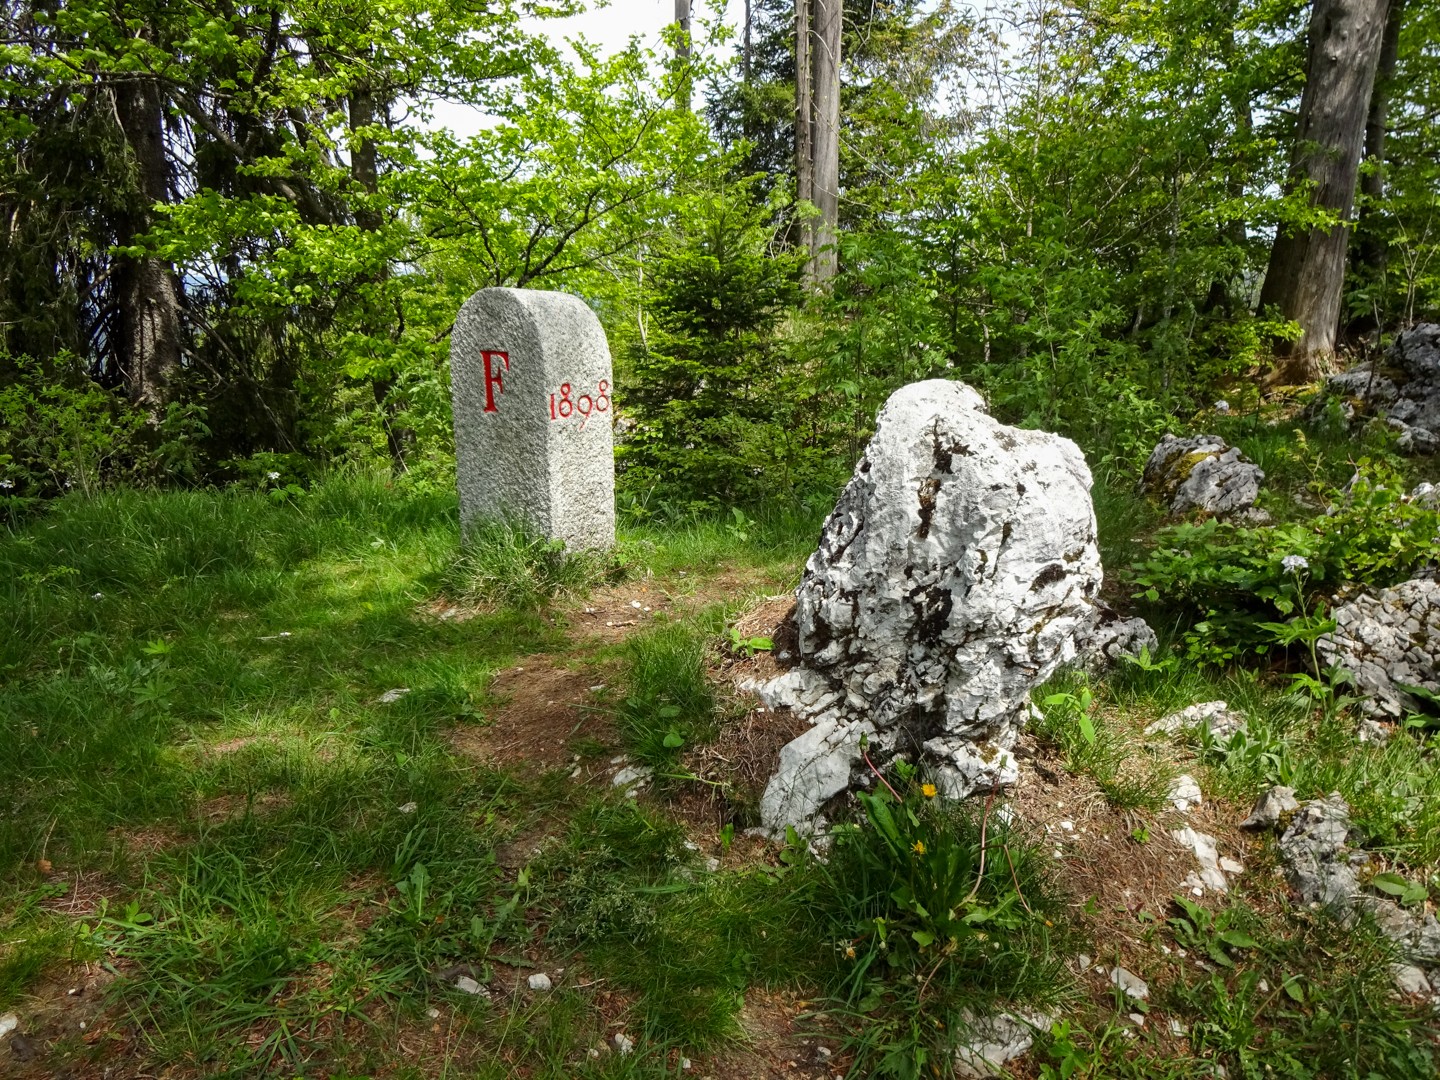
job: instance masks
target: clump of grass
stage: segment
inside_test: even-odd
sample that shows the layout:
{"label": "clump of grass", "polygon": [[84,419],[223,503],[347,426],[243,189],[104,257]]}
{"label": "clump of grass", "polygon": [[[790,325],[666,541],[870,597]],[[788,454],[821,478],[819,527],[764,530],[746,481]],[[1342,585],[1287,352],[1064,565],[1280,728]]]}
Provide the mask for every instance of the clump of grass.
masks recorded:
{"label": "clump of grass", "polygon": [[1394,996],[1390,966],[1394,959],[1393,946],[1371,927],[1342,925],[1326,914],[1299,914],[1256,935],[1262,938],[1253,958],[1236,970],[1193,976],[1170,984],[1162,1003],[1191,1016],[1188,1039],[1196,1056],[1225,1062],[1234,1076],[1291,1076],[1299,1080],[1323,1077],[1383,1077],[1389,1080],[1426,1080],[1436,1075],[1434,1019]]}
{"label": "clump of grass", "polygon": [[716,693],[706,674],[707,646],[713,635],[706,619],[666,624],[630,639],[625,646],[626,694],[617,714],[617,725],[627,748],[638,759],[658,769],[673,765],[685,746],[714,739],[718,732]]}
{"label": "clump of grass", "polygon": [[1144,751],[1135,732],[1118,718],[1105,714],[1082,671],[1066,671],[1035,693],[1044,706],[1041,716],[1033,728],[1038,737],[1063,752],[1067,770],[1091,777],[1115,809],[1159,809],[1174,771],[1164,761],[1136,756]]}
{"label": "clump of grass", "polygon": [[580,595],[607,579],[618,579],[621,569],[612,554],[591,550],[568,551],[563,542],[544,538],[523,523],[511,517],[474,522],[466,529],[463,545],[445,576],[446,587],[460,598],[489,610],[508,608],[533,611],[563,596]]}
{"label": "clump of grass", "polygon": [[832,999],[828,1014],[840,1023],[856,1056],[852,1075],[907,1077],[949,1074],[955,1052],[975,1019],[1016,1003],[1045,1006],[1056,1004],[1065,992],[1064,962],[1068,933],[1045,877],[1045,863],[1035,847],[975,803],[942,800],[908,768],[900,767],[894,786],[886,780],[874,795],[859,795],[865,816],[858,823],[837,829],[828,858],[805,858],[801,872],[813,881],[805,896],[816,920],[817,948]]}

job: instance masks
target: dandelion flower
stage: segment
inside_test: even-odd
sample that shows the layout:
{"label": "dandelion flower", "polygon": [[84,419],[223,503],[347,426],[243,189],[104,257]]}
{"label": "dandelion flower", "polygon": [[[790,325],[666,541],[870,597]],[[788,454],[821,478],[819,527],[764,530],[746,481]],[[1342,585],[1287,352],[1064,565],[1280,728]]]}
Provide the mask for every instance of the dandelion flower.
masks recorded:
{"label": "dandelion flower", "polygon": [[1304,556],[1298,555],[1287,555],[1282,560],[1282,569],[1288,573],[1297,573],[1302,570],[1309,570],[1308,560]]}
{"label": "dandelion flower", "polygon": [[937,793],[937,789],[935,785],[930,783],[926,783],[921,786],[922,795],[927,798],[931,798],[935,797]]}
{"label": "dandelion flower", "polygon": [[912,850],[918,855],[924,855],[926,851],[926,847],[923,841],[916,841],[912,846]]}

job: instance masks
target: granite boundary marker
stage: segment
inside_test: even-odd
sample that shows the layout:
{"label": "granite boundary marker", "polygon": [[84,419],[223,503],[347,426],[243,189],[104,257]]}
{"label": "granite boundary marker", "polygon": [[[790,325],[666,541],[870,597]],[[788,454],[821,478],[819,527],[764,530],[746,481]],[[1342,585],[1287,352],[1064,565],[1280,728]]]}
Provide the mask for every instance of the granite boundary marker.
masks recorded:
{"label": "granite boundary marker", "polygon": [[562,540],[571,550],[610,548],[615,538],[612,368],[608,345],[598,318],[583,301],[567,293],[488,287],[469,297],[457,316],[451,337],[451,376],[462,533],[478,519],[516,516],[548,538]]}

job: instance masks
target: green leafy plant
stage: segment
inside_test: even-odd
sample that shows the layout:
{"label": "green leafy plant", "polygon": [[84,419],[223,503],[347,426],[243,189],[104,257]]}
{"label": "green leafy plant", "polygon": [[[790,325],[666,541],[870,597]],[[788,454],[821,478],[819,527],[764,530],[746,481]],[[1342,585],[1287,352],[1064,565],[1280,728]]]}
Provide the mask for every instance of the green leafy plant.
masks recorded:
{"label": "green leafy plant", "polygon": [[1245,915],[1237,908],[1226,908],[1215,913],[1183,896],[1176,895],[1172,898],[1181,913],[1166,920],[1177,942],[1184,947],[1205,953],[1214,962],[1224,967],[1235,967],[1235,961],[1227,950],[1246,950],[1259,948],[1259,943],[1237,924],[1245,921]]}

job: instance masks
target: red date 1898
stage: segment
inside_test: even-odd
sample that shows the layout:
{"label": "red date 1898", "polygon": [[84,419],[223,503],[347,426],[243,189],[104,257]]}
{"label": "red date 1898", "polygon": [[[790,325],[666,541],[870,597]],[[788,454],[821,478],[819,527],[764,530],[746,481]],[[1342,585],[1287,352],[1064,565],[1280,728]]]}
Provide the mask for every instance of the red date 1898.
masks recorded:
{"label": "red date 1898", "polygon": [[558,392],[549,394],[549,409],[551,422],[557,422],[567,420],[578,414],[580,418],[579,430],[583,430],[591,416],[597,413],[605,413],[610,410],[611,400],[609,395],[610,385],[609,381],[603,379],[598,381],[594,395],[585,392],[577,396],[572,396],[572,386],[569,382],[561,384]]}

